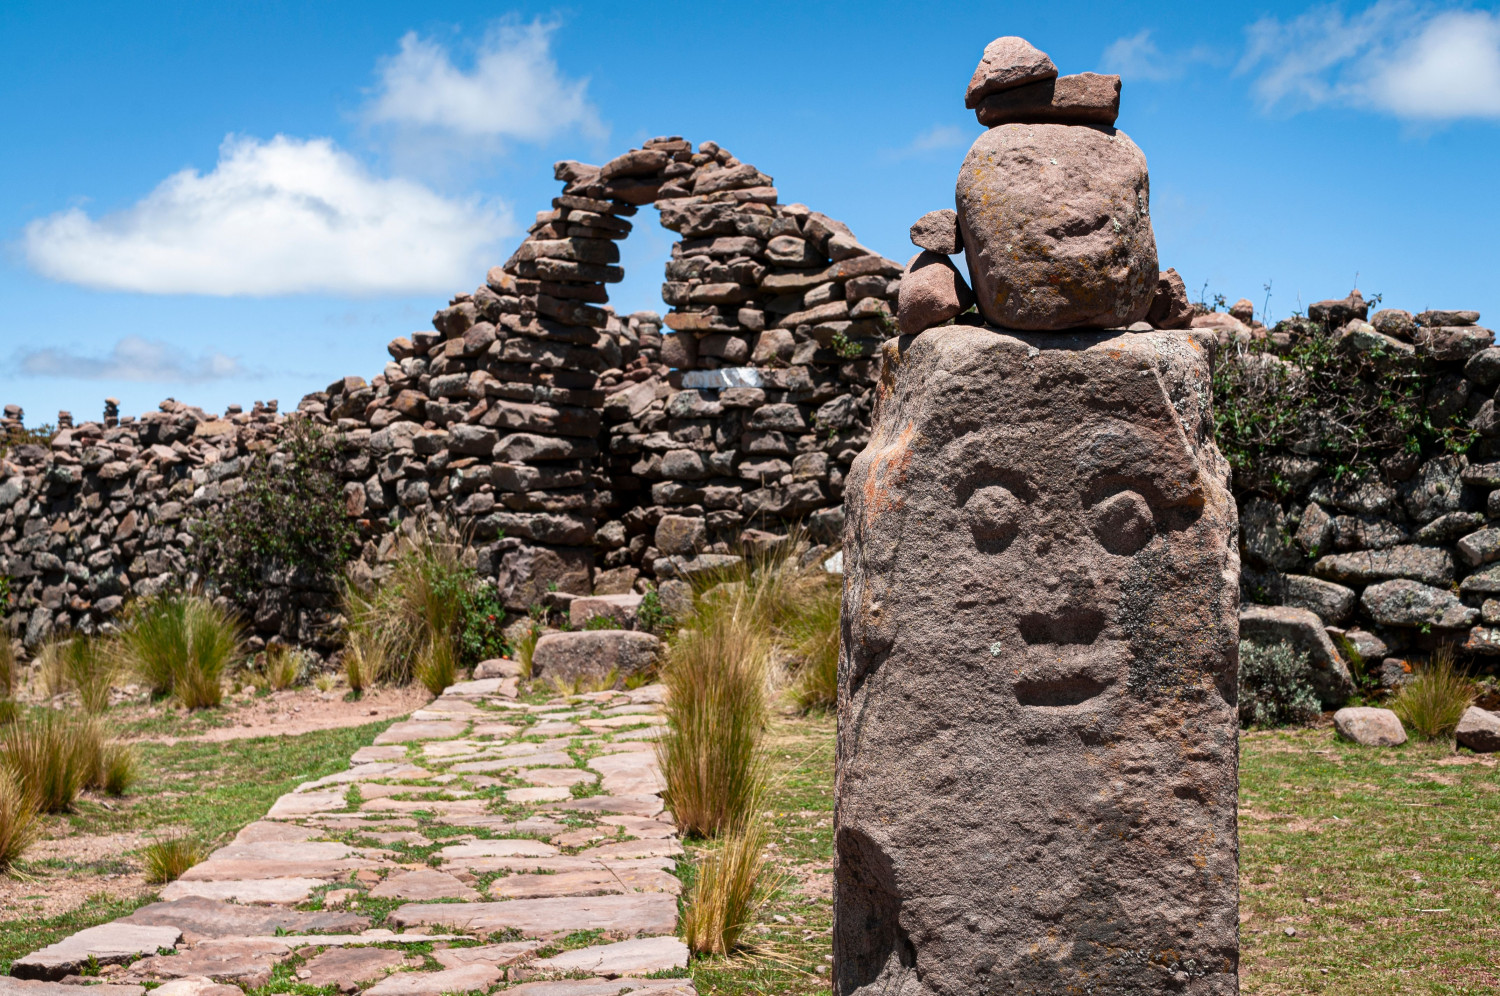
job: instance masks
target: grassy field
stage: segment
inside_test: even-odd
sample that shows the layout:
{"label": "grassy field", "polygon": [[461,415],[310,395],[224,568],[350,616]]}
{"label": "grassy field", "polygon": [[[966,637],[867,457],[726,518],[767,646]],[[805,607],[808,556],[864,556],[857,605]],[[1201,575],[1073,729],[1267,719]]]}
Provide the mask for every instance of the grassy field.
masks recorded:
{"label": "grassy field", "polygon": [[[190,833],[212,846],[226,842],[240,827],[261,817],[279,796],[302,782],[346,768],[349,756],[389,725],[389,721],[288,737],[271,737],[220,742],[185,741],[170,745],[145,743],[137,745],[142,779],[123,800],[81,799],[74,813],[48,818],[47,837],[57,838],[71,834]],[[98,888],[81,907],[52,917],[27,916],[26,908],[0,910],[0,975],[8,974],[11,960],[76,931],[123,915],[152,898],[151,894],[122,896],[110,887],[118,871],[140,865],[136,855],[126,854],[105,863],[23,859],[15,870],[39,894],[48,892],[49,880],[96,878]]]}
{"label": "grassy field", "polygon": [[[1440,746],[1414,743],[1384,751],[1337,742],[1329,728],[1250,733],[1241,743],[1242,991],[1248,994],[1470,994],[1500,992],[1500,770],[1494,760]],[[827,990],[831,902],[833,722],[826,717],[780,717],[772,729],[771,746],[778,779],[774,797],[778,869],[786,878],[750,936],[758,950],[729,962],[708,960],[696,962],[693,975],[703,994],[820,993]]]}

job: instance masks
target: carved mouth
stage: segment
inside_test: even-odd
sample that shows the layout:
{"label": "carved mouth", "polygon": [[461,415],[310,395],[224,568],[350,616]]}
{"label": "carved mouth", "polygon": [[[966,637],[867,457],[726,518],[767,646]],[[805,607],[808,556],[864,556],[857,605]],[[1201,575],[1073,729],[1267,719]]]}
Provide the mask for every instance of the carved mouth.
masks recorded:
{"label": "carved mouth", "polygon": [[1034,613],[1021,617],[1017,623],[1020,634],[1028,645],[1046,644],[1061,645],[1089,645],[1095,642],[1105,625],[1105,618],[1102,612],[1094,609],[1081,609],[1066,607],[1054,613]]}
{"label": "carved mouth", "polygon": [[1014,686],[1014,692],[1020,705],[1039,707],[1061,707],[1078,705],[1101,694],[1110,687],[1109,683],[1103,682],[1085,674],[1049,679],[1020,680]]}

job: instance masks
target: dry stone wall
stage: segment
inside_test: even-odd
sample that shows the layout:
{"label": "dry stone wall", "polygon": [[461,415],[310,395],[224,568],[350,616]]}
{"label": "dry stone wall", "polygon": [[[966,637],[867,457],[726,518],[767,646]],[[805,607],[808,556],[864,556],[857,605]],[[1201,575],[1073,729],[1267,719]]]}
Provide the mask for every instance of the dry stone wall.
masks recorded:
{"label": "dry stone wall", "polygon": [[[598,167],[568,161],[555,167],[563,188],[509,260],[433,316],[433,328],[389,343],[390,362],[372,380],[350,375],[303,399],[296,413],[326,428],[338,447],[348,513],[359,523],[364,568],[375,569],[394,547],[392,524],[424,515],[454,518],[471,539],[480,574],[494,579],[511,611],[594,592],[627,592],[653,579],[684,579],[772,541],[797,520],[826,540],[841,532],[843,474],[865,442],[880,343],[890,335],[901,266],[862,247],[845,225],[799,204],[781,204],[771,178],[715,144],[665,136]],[[107,416],[60,432],[48,445],[14,446],[0,470],[0,570],[14,580],[10,627],[33,644],[55,626],[90,630],[109,620],[128,596],[192,580],[192,523],[237,491],[251,461],[273,459],[285,418],[271,406],[216,417],[173,401],[138,421]],[[669,312],[619,315],[608,304],[607,286],[622,279],[618,248],[648,204],[677,236],[662,286]],[[295,578],[271,576],[255,608],[257,633],[326,650],[336,645],[338,624],[332,592],[297,587]]]}

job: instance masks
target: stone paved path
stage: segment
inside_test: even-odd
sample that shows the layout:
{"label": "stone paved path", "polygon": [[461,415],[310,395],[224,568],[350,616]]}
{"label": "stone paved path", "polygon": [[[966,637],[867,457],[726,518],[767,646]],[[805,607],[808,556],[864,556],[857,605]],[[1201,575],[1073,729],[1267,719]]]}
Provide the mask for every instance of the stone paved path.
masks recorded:
{"label": "stone paved path", "polygon": [[518,996],[606,996],[648,988],[654,996],[695,996],[689,978],[643,978],[687,966],[688,950],[675,934],[680,883],[672,872],[683,849],[659,794],[663,786],[651,744],[661,728],[661,686],[560,698],[539,706],[516,701],[516,678],[495,677],[458,684],[354,754],[349,769],[302,785],[276,802],[267,815],[161,891],[161,900],[109,924],[84,930],[14,962],[11,978],[0,978],[0,996],[76,996],[75,982],[99,983],[93,996],[142,996],[145,982],[160,983],[159,996],[238,996],[279,976],[369,996],[433,996],[501,988]]}

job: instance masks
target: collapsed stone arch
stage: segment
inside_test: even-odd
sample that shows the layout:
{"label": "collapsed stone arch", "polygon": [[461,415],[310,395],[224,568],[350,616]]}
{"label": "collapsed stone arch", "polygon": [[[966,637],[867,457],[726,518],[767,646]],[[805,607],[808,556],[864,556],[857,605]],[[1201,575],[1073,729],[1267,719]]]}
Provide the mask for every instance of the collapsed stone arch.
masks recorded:
{"label": "collapsed stone arch", "polygon": [[[445,436],[421,445],[449,453],[441,481],[429,472],[365,488],[365,512],[440,507],[467,521],[509,604],[522,609],[548,589],[579,593],[632,585],[639,576],[683,579],[806,520],[817,535],[831,540],[840,529],[843,473],[864,443],[881,342],[890,336],[901,266],[861,246],[847,226],[800,204],[781,204],[772,178],[709,141],[696,147],[673,135],[652,140],[598,167],[568,160],[554,166],[563,190],[538,217],[513,255],[471,294],[460,294],[433,318],[434,331],[394,341],[382,384],[331,388],[324,408],[330,418],[365,416],[377,451],[394,437]],[[642,206],[655,205],[662,225],[676,235],[662,286],[667,313],[615,314],[607,287],[623,279],[618,246]]]}

